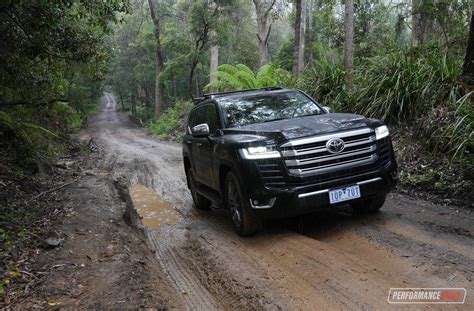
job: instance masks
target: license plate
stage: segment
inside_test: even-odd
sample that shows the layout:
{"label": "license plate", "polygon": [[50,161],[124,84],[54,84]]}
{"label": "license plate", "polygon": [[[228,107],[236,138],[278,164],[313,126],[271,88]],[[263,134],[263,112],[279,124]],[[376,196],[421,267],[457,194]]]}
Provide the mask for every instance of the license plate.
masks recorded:
{"label": "license plate", "polygon": [[361,197],[360,193],[360,189],[358,185],[354,185],[356,186],[351,186],[343,188],[333,190],[329,191],[329,195],[330,203],[333,204],[345,201],[354,199],[359,198]]}

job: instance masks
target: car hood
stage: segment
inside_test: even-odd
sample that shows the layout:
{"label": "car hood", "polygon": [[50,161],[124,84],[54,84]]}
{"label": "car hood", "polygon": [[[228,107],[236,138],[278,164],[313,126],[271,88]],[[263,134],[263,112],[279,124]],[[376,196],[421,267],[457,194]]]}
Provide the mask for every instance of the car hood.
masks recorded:
{"label": "car hood", "polygon": [[239,127],[224,129],[226,134],[232,134],[264,136],[269,138],[273,138],[279,141],[317,135],[327,133],[336,132],[364,127],[368,127],[368,119],[360,115],[343,113],[331,113],[325,114],[280,120],[269,122],[253,124]]}

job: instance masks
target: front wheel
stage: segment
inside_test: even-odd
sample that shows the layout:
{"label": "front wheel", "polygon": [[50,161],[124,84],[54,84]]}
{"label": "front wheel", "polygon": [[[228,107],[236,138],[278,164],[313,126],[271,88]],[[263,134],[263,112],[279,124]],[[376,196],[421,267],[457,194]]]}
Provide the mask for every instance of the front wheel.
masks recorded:
{"label": "front wheel", "polygon": [[211,201],[197,192],[196,180],[195,179],[194,174],[191,169],[188,169],[187,172],[188,183],[192,197],[194,203],[194,207],[199,210],[206,210],[210,209]]}
{"label": "front wheel", "polygon": [[241,236],[248,236],[252,235],[258,231],[259,225],[258,219],[252,212],[249,205],[249,200],[245,196],[236,176],[231,172],[227,174],[225,181],[225,199],[226,207],[229,209],[234,227],[237,233]]}

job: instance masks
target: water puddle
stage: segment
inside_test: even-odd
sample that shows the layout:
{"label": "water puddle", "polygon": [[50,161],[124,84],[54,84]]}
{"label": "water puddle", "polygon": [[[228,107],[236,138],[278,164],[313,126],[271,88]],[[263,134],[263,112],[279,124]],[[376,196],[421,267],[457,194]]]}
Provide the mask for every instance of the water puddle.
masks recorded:
{"label": "water puddle", "polygon": [[169,225],[176,224],[179,219],[179,214],[173,207],[173,203],[163,200],[160,195],[151,189],[139,184],[134,184],[129,186],[129,192],[134,205],[142,220],[144,226],[150,229],[156,229],[163,225],[167,224]]}

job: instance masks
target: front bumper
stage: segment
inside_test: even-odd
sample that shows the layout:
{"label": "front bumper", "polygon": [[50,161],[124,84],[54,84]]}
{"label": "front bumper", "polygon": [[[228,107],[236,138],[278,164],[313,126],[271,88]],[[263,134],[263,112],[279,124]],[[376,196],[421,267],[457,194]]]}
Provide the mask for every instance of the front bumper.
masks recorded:
{"label": "front bumper", "polygon": [[[252,183],[252,186],[247,188],[251,209],[258,217],[275,218],[284,218],[297,216],[311,213],[334,206],[348,204],[386,194],[395,187],[397,180],[397,167],[394,161],[389,166],[383,167],[376,170],[344,178],[333,180],[330,182],[316,182],[302,185],[298,185],[281,189],[270,188],[260,183]],[[335,189],[354,185],[359,185],[361,194],[361,198],[330,205],[329,198],[329,191]]]}

